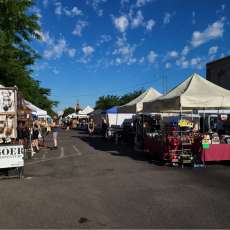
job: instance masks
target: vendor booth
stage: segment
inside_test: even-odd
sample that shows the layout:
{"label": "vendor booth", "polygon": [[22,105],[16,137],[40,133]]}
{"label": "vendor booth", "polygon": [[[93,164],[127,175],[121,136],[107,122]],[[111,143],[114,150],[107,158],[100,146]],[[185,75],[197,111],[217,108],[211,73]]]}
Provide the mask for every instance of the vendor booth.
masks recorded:
{"label": "vendor booth", "polygon": [[[222,137],[223,133],[220,133],[217,126],[213,131],[204,128],[205,121],[205,117],[202,118],[204,122],[196,123],[194,117],[202,117],[202,114],[197,112],[199,109],[204,111],[213,109],[217,110],[230,108],[230,91],[216,85],[208,81],[197,74],[194,74],[191,76],[168,93],[152,101],[144,103],[143,110],[146,113],[158,112],[163,113],[177,113],[178,121],[172,120],[166,124],[162,119],[162,123],[165,127],[161,129],[162,135],[156,135],[152,134],[146,135],[146,144],[148,141],[148,147],[144,147],[150,150],[155,154],[154,151],[155,147],[150,147],[151,144],[156,145],[158,139],[162,146],[160,153],[164,156],[162,158],[169,157],[172,161],[175,157],[175,162],[183,161],[183,155],[187,159],[191,161],[195,158],[199,158],[204,161],[213,160],[230,160],[230,147],[227,143],[222,144],[220,140],[224,140],[228,137]],[[230,134],[230,130],[227,130],[227,125],[229,122],[229,114],[225,118],[225,134]],[[227,154],[221,155],[222,150]],[[214,157],[214,155],[218,155],[218,157]]]}
{"label": "vendor booth", "polygon": [[109,127],[113,127],[117,126],[121,127],[123,123],[126,119],[131,119],[134,114],[132,113],[120,113],[119,111],[119,107],[117,106],[113,106],[115,107],[112,107],[104,111],[105,115],[106,113],[106,118],[108,126]]}

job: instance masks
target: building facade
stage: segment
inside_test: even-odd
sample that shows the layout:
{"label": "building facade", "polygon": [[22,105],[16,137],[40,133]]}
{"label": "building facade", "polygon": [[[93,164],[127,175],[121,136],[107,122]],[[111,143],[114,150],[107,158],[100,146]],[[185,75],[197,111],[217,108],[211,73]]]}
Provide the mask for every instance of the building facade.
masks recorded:
{"label": "building facade", "polygon": [[229,90],[230,90],[230,56],[228,56],[221,59],[208,63],[207,62],[206,69],[206,79],[220,86]]}

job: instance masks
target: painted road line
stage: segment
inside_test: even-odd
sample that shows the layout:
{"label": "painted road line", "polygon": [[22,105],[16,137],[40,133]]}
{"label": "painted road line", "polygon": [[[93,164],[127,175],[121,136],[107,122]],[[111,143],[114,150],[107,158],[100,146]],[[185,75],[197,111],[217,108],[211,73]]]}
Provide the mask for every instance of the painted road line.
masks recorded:
{"label": "painted road line", "polygon": [[64,147],[61,147],[61,152],[59,157],[62,158],[63,158],[65,154],[64,153]]}
{"label": "painted road line", "polygon": [[32,162],[28,162],[28,164],[26,161],[25,166],[27,166],[37,164],[45,162],[57,160],[61,160],[73,157],[76,157],[76,154],[70,154],[72,155],[63,156],[61,159],[60,156],[58,157],[51,158],[47,159],[49,158],[42,160],[40,160]]}
{"label": "painted road line", "polygon": [[45,152],[42,156],[43,161],[45,158],[46,160],[46,156]]}
{"label": "painted road line", "polygon": [[82,154],[80,150],[74,145],[73,146],[73,147],[76,152],[78,156],[81,156]]}

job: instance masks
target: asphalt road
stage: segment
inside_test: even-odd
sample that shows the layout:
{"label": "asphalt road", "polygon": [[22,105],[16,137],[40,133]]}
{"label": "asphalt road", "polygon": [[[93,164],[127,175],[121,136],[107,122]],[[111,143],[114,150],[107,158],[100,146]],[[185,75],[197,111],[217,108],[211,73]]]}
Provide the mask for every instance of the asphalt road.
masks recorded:
{"label": "asphalt road", "polygon": [[34,159],[27,161],[25,167],[25,178],[21,180],[16,179],[0,180],[0,212],[0,228],[230,228],[230,165],[210,165],[203,169],[191,168],[172,168],[153,164],[140,154],[134,154],[132,148],[121,144],[117,146],[104,140],[97,136],[91,137],[76,131],[62,131],[59,136],[59,150],[52,150],[44,149],[33,157]]}

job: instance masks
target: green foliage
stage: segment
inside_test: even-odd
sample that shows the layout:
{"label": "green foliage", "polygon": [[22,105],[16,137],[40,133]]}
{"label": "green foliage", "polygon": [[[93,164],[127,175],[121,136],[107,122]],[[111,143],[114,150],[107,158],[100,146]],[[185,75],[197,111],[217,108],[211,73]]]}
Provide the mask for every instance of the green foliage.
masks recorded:
{"label": "green foliage", "polygon": [[33,79],[31,76],[32,71],[30,69],[31,66],[39,56],[30,46],[30,42],[34,39],[41,39],[39,34],[40,28],[38,21],[39,17],[33,13],[29,13],[34,4],[32,0],[0,0],[0,76],[0,84],[7,86],[17,86],[25,98],[37,106],[47,111],[51,115],[55,114],[52,109],[58,102],[49,100],[50,90],[40,86],[40,82]]}
{"label": "green foliage", "polygon": [[128,93],[120,97],[113,95],[102,96],[97,99],[95,109],[100,109],[105,110],[114,106],[120,106],[125,104],[129,102],[137,97],[144,92],[143,89],[135,91],[134,92]]}
{"label": "green foliage", "polygon": [[100,109],[104,110],[120,104],[120,100],[119,102],[120,98],[118,96],[110,95],[106,95],[108,96],[103,96],[99,97],[97,101],[96,100],[96,104],[95,109]]}
{"label": "green foliage", "polygon": [[121,97],[120,98],[120,105],[122,105],[126,104],[136,98],[144,92],[144,91],[142,88],[141,90],[137,90],[133,92],[129,93],[126,94]]}
{"label": "green foliage", "polygon": [[65,117],[69,115],[70,114],[74,113],[75,111],[75,109],[71,107],[69,107],[65,109],[63,113],[63,117]]}

